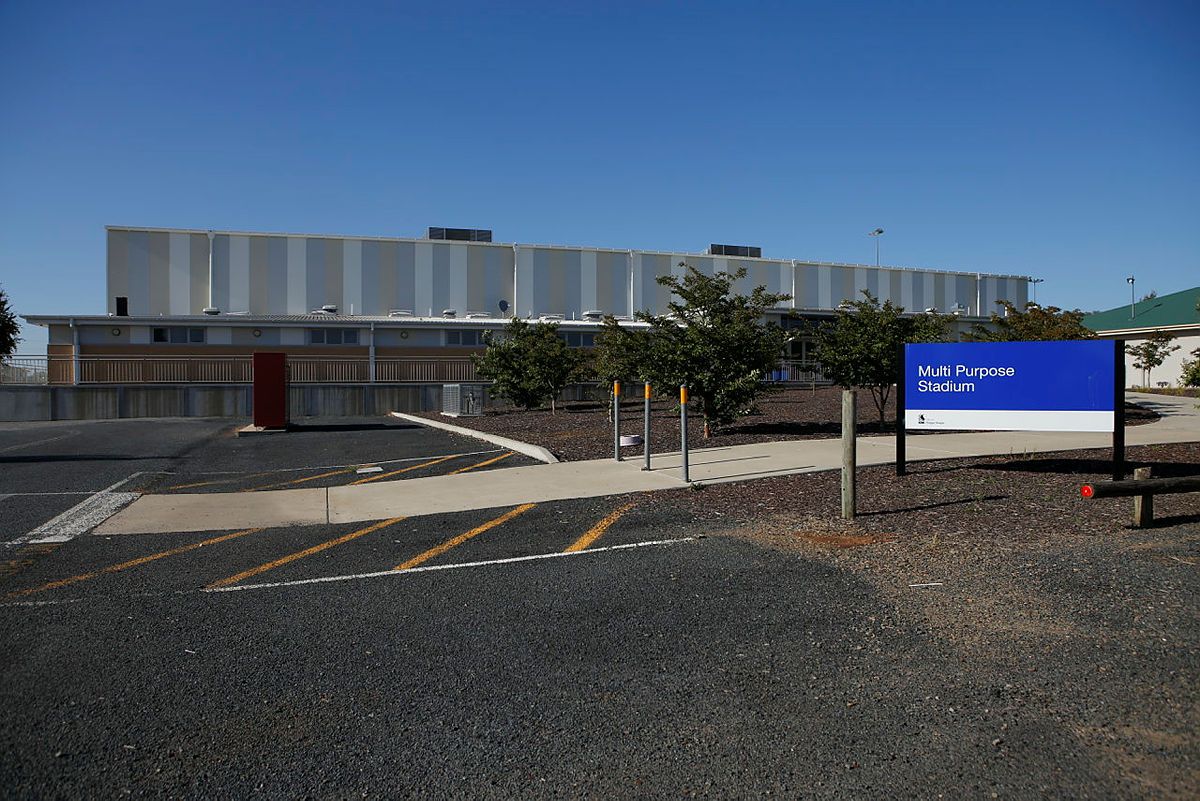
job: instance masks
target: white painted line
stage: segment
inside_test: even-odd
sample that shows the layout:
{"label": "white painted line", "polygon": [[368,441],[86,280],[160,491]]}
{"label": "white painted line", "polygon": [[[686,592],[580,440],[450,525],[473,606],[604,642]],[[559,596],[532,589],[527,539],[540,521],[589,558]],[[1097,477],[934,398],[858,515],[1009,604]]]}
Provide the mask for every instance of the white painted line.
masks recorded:
{"label": "white painted line", "polygon": [[44,600],[22,601],[17,601],[0,603],[0,607],[32,607],[58,605],[77,603],[84,599],[80,598],[72,598],[70,599]]}
{"label": "white painted line", "polygon": [[134,474],[94,494],[33,530],[4,544],[10,546],[40,543],[66,542],[94,528],[137,498],[139,493],[114,491],[142,473]]}
{"label": "white painted line", "polygon": [[374,473],[379,473],[383,472],[383,468],[378,466],[370,467],[361,468],[355,471],[359,475]]}
{"label": "white painted line", "polygon": [[910,584],[908,588],[923,588],[930,587],[943,586],[943,582],[932,582],[928,583],[924,583]]}
{"label": "white painted line", "polygon": [[574,557],[605,552],[656,546],[663,546],[696,540],[695,536],[674,539],[658,540],[587,549],[582,551],[550,553],[508,558],[442,565],[423,566],[402,570],[394,570],[268,583],[241,585],[205,589],[204,592],[228,592],[345,581],[388,576],[394,577],[425,572],[471,568],[518,563],[539,560]]}

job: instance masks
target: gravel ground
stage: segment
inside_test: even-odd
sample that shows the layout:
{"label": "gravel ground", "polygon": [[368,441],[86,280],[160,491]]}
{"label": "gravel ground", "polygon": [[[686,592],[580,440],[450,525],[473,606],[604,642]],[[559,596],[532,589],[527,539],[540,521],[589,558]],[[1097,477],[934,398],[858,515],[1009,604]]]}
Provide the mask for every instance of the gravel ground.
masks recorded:
{"label": "gravel ground", "polygon": [[[692,447],[712,447],[784,440],[799,440],[839,436],[841,429],[841,388],[819,388],[814,389],[786,389],[759,399],[756,412],[715,433],[708,441],[703,439],[702,418],[694,406],[689,408],[689,442]],[[562,460],[573,461],[608,457],[612,452],[612,432],[608,404],[600,402],[561,404],[554,414],[548,409],[527,411],[506,407],[490,410],[481,417],[457,417],[454,424],[484,432],[506,436],[545,447]],[[664,400],[652,403],[651,442],[653,453],[679,450],[679,416],[677,403]],[[858,433],[867,435],[894,430],[894,395],[886,407],[887,426],[880,425],[878,412],[868,392],[859,392],[857,400]],[[623,434],[641,434],[643,430],[643,401],[629,401],[622,404],[621,430]],[[1127,425],[1138,425],[1158,419],[1154,412],[1127,404]],[[443,419],[435,411],[422,415],[434,419]]]}

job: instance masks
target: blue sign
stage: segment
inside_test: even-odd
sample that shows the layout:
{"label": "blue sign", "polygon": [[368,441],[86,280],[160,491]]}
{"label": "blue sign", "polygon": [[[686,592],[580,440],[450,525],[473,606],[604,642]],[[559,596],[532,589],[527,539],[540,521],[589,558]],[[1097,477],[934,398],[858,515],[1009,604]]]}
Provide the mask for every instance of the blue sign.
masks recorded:
{"label": "blue sign", "polygon": [[905,345],[905,427],[911,429],[1025,430],[1111,432],[1114,426],[1115,342],[1111,340],[1082,340],[1074,341],[913,344]]}

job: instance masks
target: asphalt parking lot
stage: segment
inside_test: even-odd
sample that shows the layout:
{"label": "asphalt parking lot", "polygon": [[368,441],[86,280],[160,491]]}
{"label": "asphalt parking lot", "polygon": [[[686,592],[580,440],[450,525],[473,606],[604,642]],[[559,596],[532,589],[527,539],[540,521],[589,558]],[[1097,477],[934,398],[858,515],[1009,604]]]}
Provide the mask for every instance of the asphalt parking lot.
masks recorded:
{"label": "asphalt parking lot", "polygon": [[[727,796],[904,797],[1190,797],[1197,771],[1174,767],[1193,747],[1168,728],[1138,735],[1171,760],[1171,769],[1102,732],[1139,725],[1159,701],[1194,702],[1196,651],[1193,584],[1131,585],[1095,543],[1098,575],[1081,575],[1079,552],[1029,553],[981,572],[1012,571],[1023,578],[1032,599],[1104,596],[1110,617],[1074,620],[1081,636],[1033,629],[979,651],[952,614],[933,615],[927,599],[953,610],[984,590],[979,583],[925,589],[884,585],[804,551],[778,549],[702,523],[667,500],[678,492],[586,499],[367,523],[217,532],[78,537],[64,543],[10,548],[0,584],[0,770],[9,797],[396,797]],[[31,486],[57,487],[57,470],[82,493],[136,474],[140,492],[237,477],[219,488],[233,492],[371,463],[409,465],[479,449],[479,443],[417,429],[342,428],[281,437],[231,439],[227,423],[143,421],[140,425],[92,424],[51,443],[62,431],[0,432],[5,458],[0,513]],[[1123,639],[1128,605],[1157,606],[1151,639]],[[500,451],[459,457],[415,471],[460,469],[504,454]],[[54,509],[39,507],[16,528],[42,524]],[[356,469],[311,482],[362,480]],[[504,469],[513,456],[476,469]]]}

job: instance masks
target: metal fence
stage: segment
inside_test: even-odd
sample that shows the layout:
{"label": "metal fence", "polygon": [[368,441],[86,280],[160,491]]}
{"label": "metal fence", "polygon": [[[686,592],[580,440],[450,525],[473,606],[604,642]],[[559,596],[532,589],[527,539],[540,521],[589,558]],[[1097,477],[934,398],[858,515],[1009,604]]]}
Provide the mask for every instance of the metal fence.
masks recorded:
{"label": "metal fence", "polygon": [[[253,365],[251,356],[201,356],[179,357],[126,356],[80,357],[77,361],[68,356],[57,357],[15,356],[0,360],[0,384],[27,385],[74,384],[77,364],[79,384],[240,384],[253,382]],[[470,358],[459,357],[437,358],[389,358],[374,359],[374,383],[448,384],[481,382]],[[367,357],[329,357],[293,356],[288,359],[290,382],[297,384],[372,383],[371,360]],[[784,361],[767,379],[773,382],[821,385],[829,383],[814,362]]]}

